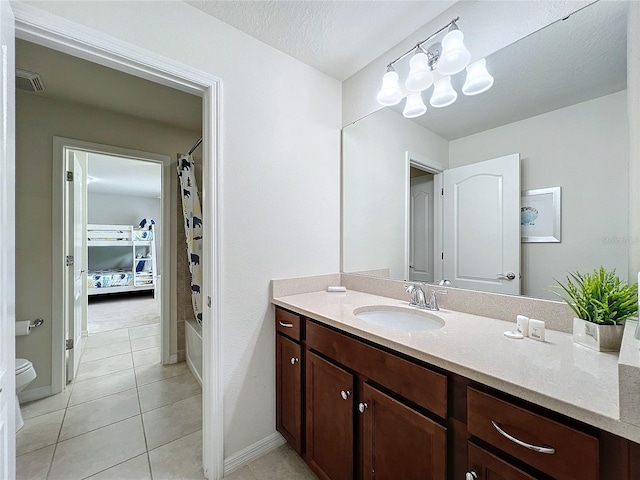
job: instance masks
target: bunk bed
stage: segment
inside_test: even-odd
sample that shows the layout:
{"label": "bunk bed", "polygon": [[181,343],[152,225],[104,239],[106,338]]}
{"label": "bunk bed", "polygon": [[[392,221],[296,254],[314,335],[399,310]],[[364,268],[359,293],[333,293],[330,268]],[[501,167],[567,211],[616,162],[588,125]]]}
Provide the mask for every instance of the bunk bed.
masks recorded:
{"label": "bunk bed", "polygon": [[130,225],[110,225],[88,224],[87,229],[88,270],[87,280],[88,294],[93,295],[155,289],[156,265],[155,228],[153,224],[148,227],[142,228]]}

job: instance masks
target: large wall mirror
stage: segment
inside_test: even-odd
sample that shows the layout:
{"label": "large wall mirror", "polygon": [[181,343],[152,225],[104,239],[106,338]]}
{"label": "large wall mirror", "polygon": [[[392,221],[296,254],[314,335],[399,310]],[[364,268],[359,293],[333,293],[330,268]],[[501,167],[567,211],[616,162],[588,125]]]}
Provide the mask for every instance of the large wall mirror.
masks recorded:
{"label": "large wall mirror", "polygon": [[[427,114],[412,120],[402,117],[402,105],[384,108],[344,128],[343,133],[342,272],[435,283],[447,278],[459,287],[501,292],[498,285],[512,285],[509,293],[556,299],[551,289],[555,279],[564,279],[569,271],[589,272],[602,265],[626,277],[628,264],[628,193],[629,141],[626,82],[626,47],[627,3],[599,1],[487,57],[487,67],[496,80],[492,89],[480,95],[466,98],[461,92],[464,71],[451,79],[460,96],[454,104],[444,108],[428,108]],[[469,177],[495,178],[495,174],[482,169],[506,158],[519,169],[516,196],[499,208],[510,209],[508,224],[517,223],[518,235],[506,240],[485,227],[493,207],[505,198],[490,190],[491,180],[477,182],[466,202],[475,207],[470,213],[456,216],[457,204],[447,207],[451,173],[470,167]],[[521,237],[521,196],[545,189],[559,192],[557,210],[548,212],[556,221],[557,238]],[[475,271],[491,259],[497,266],[493,279],[474,281]],[[518,265],[507,264],[507,251],[516,255]],[[471,285],[456,283],[455,278],[471,278]],[[514,273],[515,281],[500,276]],[[448,231],[455,228],[455,243]],[[431,93],[422,92],[426,104]]]}

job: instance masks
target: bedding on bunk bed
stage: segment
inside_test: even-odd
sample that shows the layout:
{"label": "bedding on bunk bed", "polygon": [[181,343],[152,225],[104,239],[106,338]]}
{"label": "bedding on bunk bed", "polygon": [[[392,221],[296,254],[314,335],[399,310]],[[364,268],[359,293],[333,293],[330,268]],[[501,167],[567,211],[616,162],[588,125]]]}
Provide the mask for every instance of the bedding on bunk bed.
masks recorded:
{"label": "bedding on bunk bed", "polygon": [[88,289],[97,288],[106,288],[113,287],[134,286],[134,272],[126,270],[103,270],[99,271],[89,272],[87,279],[88,279]]}

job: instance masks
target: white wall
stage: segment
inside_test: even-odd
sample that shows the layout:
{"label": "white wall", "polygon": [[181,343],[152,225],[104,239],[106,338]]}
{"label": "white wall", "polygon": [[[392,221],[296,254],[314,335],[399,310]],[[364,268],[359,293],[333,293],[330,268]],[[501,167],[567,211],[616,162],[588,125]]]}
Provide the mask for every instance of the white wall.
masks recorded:
{"label": "white wall", "polygon": [[88,223],[99,224],[109,224],[132,225],[137,226],[143,218],[152,218],[156,223],[156,229],[158,229],[161,221],[161,199],[126,195],[116,195],[104,193],[88,192]]}
{"label": "white wall", "polygon": [[548,291],[554,279],[564,280],[568,271],[590,272],[601,265],[614,269],[625,279],[628,266],[628,182],[629,134],[627,128],[626,91],[616,93],[449,142],[449,164],[451,168],[514,153],[521,154],[521,184],[523,190],[558,186],[562,186],[562,243],[522,243],[522,294],[542,298],[558,298]]}
{"label": "white wall", "polygon": [[219,77],[223,82],[221,130],[222,136],[222,288],[224,394],[225,458],[275,432],[275,394],[274,311],[270,301],[270,279],[339,271],[341,83],[203,13],[183,2],[135,2],[131,1],[75,2],[33,2],[39,7]]}
{"label": "white wall", "polygon": [[[418,42],[430,36],[456,17],[460,17],[458,25],[465,35],[465,42],[472,55],[471,61],[485,57],[555,21],[563,18],[569,14],[592,2],[586,1],[545,0],[541,1],[500,1],[490,0],[488,1],[459,1],[437,17],[343,82],[343,125],[347,125],[381,108],[376,99],[376,95],[381,85],[381,80],[388,63],[413,47]],[[396,69],[402,79],[408,72],[408,61],[397,63]]]}
{"label": "white wall", "polygon": [[376,270],[388,270],[390,278],[404,278],[406,178],[405,155],[408,151],[440,164],[445,168],[448,163],[448,145],[447,141],[390,109],[385,109],[344,128],[343,137],[343,272],[358,272]]}

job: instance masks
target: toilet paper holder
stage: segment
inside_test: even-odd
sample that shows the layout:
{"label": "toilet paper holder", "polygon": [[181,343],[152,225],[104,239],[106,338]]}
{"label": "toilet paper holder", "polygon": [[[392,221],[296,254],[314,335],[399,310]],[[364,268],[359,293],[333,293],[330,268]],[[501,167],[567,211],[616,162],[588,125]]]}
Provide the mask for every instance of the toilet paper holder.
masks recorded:
{"label": "toilet paper holder", "polygon": [[33,329],[38,327],[44,323],[44,321],[42,318],[38,318],[32,322],[28,320],[16,322],[15,332],[16,336],[20,336],[29,335]]}

